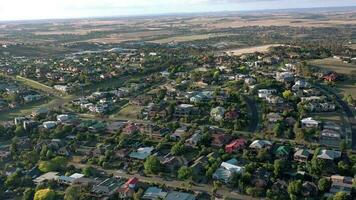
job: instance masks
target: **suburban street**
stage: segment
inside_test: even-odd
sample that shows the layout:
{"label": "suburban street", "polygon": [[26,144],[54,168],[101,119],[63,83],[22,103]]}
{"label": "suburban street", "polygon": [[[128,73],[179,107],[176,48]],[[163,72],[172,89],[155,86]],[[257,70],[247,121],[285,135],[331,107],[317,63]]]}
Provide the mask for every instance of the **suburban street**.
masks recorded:
{"label": "suburban street", "polygon": [[[185,181],[171,180],[166,180],[160,177],[156,176],[142,176],[138,174],[129,174],[120,170],[114,170],[104,169],[101,167],[94,165],[85,164],[70,162],[69,165],[72,165],[78,169],[82,169],[86,167],[92,167],[100,171],[102,171],[109,175],[110,174],[111,174],[117,177],[128,179],[133,177],[134,176],[138,178],[140,182],[151,183],[160,183],[172,188],[176,188],[185,189],[189,183]],[[231,190],[224,186],[223,186],[217,190],[217,196],[222,195],[226,197],[238,200],[263,200],[263,198],[256,198],[249,196],[240,194],[233,192],[231,192]],[[212,186],[207,184],[195,184],[193,185],[189,188],[195,191],[204,192],[211,194],[212,192]]]}

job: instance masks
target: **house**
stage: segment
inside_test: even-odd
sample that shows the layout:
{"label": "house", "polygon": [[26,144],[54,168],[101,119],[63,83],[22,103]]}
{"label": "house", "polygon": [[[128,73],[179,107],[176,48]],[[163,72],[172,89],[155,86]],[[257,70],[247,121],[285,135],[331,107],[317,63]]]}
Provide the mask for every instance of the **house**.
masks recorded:
{"label": "house", "polygon": [[322,77],[322,79],[329,82],[333,82],[337,80],[338,76],[336,72],[331,72],[333,73],[330,73]]}
{"label": "house", "polygon": [[274,152],[275,156],[279,158],[283,158],[287,159],[289,156],[291,151],[290,147],[286,146],[279,146]]}
{"label": "house", "polygon": [[216,121],[222,121],[220,120],[224,119],[224,115],[226,111],[226,109],[222,107],[218,106],[220,107],[218,107],[211,109],[210,116]]}
{"label": "house", "polygon": [[57,125],[58,124],[54,121],[47,121],[43,123],[43,127],[47,129],[52,129],[56,127]]}
{"label": "house", "polygon": [[27,130],[31,130],[31,129],[36,127],[37,126],[37,122],[33,120],[26,120],[24,121],[23,122],[23,127],[27,132]]}
{"label": "house", "polygon": [[317,157],[319,159],[328,160],[333,161],[340,158],[341,157],[341,153],[340,151],[330,150],[326,150],[325,149],[321,150],[321,151]]}
{"label": "house", "polygon": [[266,116],[267,119],[269,123],[275,123],[282,120],[283,119],[281,115],[278,113],[268,113]]}
{"label": "house", "polygon": [[135,123],[131,122],[130,122],[128,123],[124,126],[124,127],[122,131],[124,134],[130,135],[136,133],[138,130],[138,128]]}
{"label": "house", "polygon": [[291,72],[277,72],[276,75],[276,80],[280,82],[290,82],[294,81],[294,74]]}
{"label": "house", "polygon": [[271,95],[266,97],[266,101],[270,104],[283,104],[284,100],[283,102],[283,98],[280,97],[275,95]]}
{"label": "house", "polygon": [[211,146],[216,148],[220,148],[227,144],[230,140],[231,142],[232,137],[229,135],[221,133],[216,133],[218,134],[212,134],[212,139]]}
{"label": "house", "polygon": [[189,167],[192,169],[194,175],[193,178],[197,179],[195,178],[201,179],[206,178],[205,175],[205,167],[208,162],[209,158],[213,158],[217,156],[216,153],[213,152],[205,156],[201,156],[197,159],[193,161],[195,162]]}
{"label": "house", "polygon": [[23,124],[24,121],[29,119],[25,118],[27,117],[15,117],[14,120],[14,124],[16,125]]}
{"label": "house", "polygon": [[164,200],[194,200],[196,199],[195,196],[189,193],[182,192],[172,191],[171,193],[170,191]]}
{"label": "house", "polygon": [[271,141],[263,140],[256,140],[252,142],[249,147],[253,149],[257,149],[270,148],[272,146],[272,142]]}
{"label": "house", "polygon": [[277,93],[277,90],[275,89],[262,89],[258,90],[258,97],[260,98],[264,98],[264,99],[269,96]]}
{"label": "house", "polygon": [[230,153],[236,152],[241,149],[245,148],[247,141],[243,139],[238,139],[234,140],[225,146],[225,152]]}
{"label": "house", "polygon": [[106,196],[110,196],[116,193],[121,186],[122,186],[124,182],[122,180],[111,177],[113,178],[108,178],[98,184],[97,184],[93,186],[91,191],[94,195],[99,197]]}
{"label": "house", "polygon": [[189,127],[183,126],[178,128],[173,132],[175,133],[172,133],[170,137],[175,140],[179,140],[183,138],[185,135],[186,134],[187,134],[188,128]]}
{"label": "house", "polygon": [[142,197],[142,199],[149,200],[163,199],[167,196],[167,192],[165,192],[161,189],[157,187],[151,187],[147,188],[147,189]]}
{"label": "house", "polygon": [[202,138],[202,135],[200,130],[196,130],[198,131],[194,131],[196,132],[188,139],[186,141],[187,144],[194,147],[198,145]]}
{"label": "house", "polygon": [[257,187],[261,188],[265,188],[268,184],[270,180],[271,174],[270,172],[262,168],[258,168],[253,174],[253,178],[251,182],[251,183]]}
{"label": "house", "polygon": [[225,183],[227,183],[231,180],[230,179],[234,173],[239,173],[239,174],[243,173],[245,167],[237,166],[237,162],[238,163],[236,159],[232,159],[225,162],[222,162],[219,168],[214,172],[213,177],[214,179],[219,180]]}
{"label": "house", "polygon": [[123,199],[132,198],[133,194],[135,193],[135,189],[138,182],[138,179],[136,177],[132,177],[134,178],[131,178],[117,190],[118,195],[120,199]]}
{"label": "house", "polygon": [[302,184],[302,188],[301,193],[304,197],[313,197],[317,196],[318,192],[318,188],[315,183],[307,181]]}
{"label": "house", "polygon": [[134,151],[129,154],[129,157],[136,159],[143,160],[145,159],[153,153],[151,152],[155,149],[152,147],[142,147],[144,148],[140,148],[135,151]]}
{"label": "house", "polygon": [[320,143],[324,145],[335,147],[339,147],[339,145],[341,141],[341,136],[340,132],[339,132],[335,130],[327,129],[323,129],[320,134]]}
{"label": "house", "polygon": [[70,116],[66,114],[60,114],[62,115],[57,115],[56,118],[58,122],[63,123],[68,122],[70,120]]}
{"label": "house", "polygon": [[187,166],[188,165],[188,161],[182,156],[170,156],[168,157],[164,157],[164,158],[161,163],[162,163],[163,167],[164,165],[166,170],[167,169],[172,172],[177,170],[181,167],[183,166]]}
{"label": "house", "polygon": [[332,182],[331,188],[330,189],[328,194],[324,195],[328,197],[334,195],[339,192],[344,192],[350,195],[351,194],[353,181],[354,181],[352,177],[349,177],[337,175],[332,175],[330,178],[330,179]]}
{"label": "house", "polygon": [[310,88],[311,86],[307,81],[303,80],[297,80],[293,86],[292,87],[292,91],[297,91],[301,89]]}
{"label": "house", "polygon": [[47,108],[42,107],[32,112],[31,116],[34,117],[45,115],[50,112],[49,111]]}
{"label": "house", "polygon": [[204,92],[200,92],[191,97],[190,100],[191,103],[201,103],[210,101],[212,98],[212,92],[210,91],[202,91]]}
{"label": "house", "polygon": [[127,149],[121,149],[115,152],[115,158],[123,159],[127,157],[129,155],[130,151]]}
{"label": "house", "polygon": [[311,117],[307,118],[305,118],[301,120],[302,128],[318,128],[320,123],[319,121],[315,120]]}
{"label": "house", "polygon": [[37,185],[38,185],[46,181],[55,180],[57,180],[59,176],[57,175],[60,173],[56,172],[48,172],[44,174],[34,179],[33,178],[33,182]]}
{"label": "house", "polygon": [[177,106],[176,106],[174,114],[175,117],[188,117],[192,114],[195,114],[192,112],[196,109],[194,109],[194,105],[188,104],[181,104]]}
{"label": "house", "polygon": [[311,151],[307,149],[301,148],[303,149],[299,149],[294,153],[294,157],[293,155],[295,161],[302,162],[306,162],[310,159],[311,155]]}
{"label": "house", "polygon": [[54,88],[55,89],[62,92],[69,92],[70,91],[70,87],[69,87],[66,85],[55,85],[53,86]]}
{"label": "house", "polygon": [[234,110],[230,110],[230,111],[225,112],[224,117],[224,119],[229,120],[231,121],[236,119],[239,115],[238,111]]}

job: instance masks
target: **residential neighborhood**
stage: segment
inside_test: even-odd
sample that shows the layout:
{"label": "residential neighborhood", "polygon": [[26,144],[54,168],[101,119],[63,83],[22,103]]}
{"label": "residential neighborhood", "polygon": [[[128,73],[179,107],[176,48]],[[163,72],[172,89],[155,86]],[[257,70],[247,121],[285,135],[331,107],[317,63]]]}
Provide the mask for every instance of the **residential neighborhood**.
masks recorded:
{"label": "residential neighborhood", "polygon": [[[173,16],[164,16],[130,18],[80,19],[52,21],[0,23],[0,199],[9,200],[115,200],[119,199],[168,200],[220,200],[224,199],[265,200],[351,200],[356,199],[356,73],[355,23],[348,24],[346,19],[355,22],[352,8],[328,20],[329,10],[321,12],[310,10],[302,14],[296,12],[239,14],[225,13]],[[28,54],[35,49],[41,51],[42,57]],[[266,18],[269,25],[260,24],[260,18]],[[13,42],[2,44],[4,35]],[[235,52],[253,47],[252,51]],[[32,43],[25,42],[32,37],[36,40]],[[51,48],[58,49],[48,55]],[[287,25],[278,24],[290,20]],[[329,28],[331,22],[338,24]],[[24,55],[18,56],[20,50]]]}

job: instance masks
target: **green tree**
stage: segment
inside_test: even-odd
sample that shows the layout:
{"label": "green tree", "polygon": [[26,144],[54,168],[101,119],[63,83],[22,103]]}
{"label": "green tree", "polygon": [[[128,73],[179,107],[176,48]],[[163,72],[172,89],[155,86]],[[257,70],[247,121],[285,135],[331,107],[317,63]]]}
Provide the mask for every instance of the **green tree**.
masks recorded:
{"label": "green tree", "polygon": [[64,200],[79,200],[81,196],[81,188],[78,186],[69,186],[65,191]]}
{"label": "green tree", "polygon": [[318,183],[318,187],[321,192],[326,192],[330,189],[331,183],[330,179],[326,178],[323,178],[319,179]]}
{"label": "green tree", "polygon": [[275,137],[279,137],[283,136],[284,131],[284,127],[282,123],[278,122],[280,123],[276,123],[273,130]]}
{"label": "green tree", "polygon": [[288,186],[288,193],[291,195],[299,196],[301,192],[302,188],[302,184],[300,180],[295,180],[297,181],[291,181]]}
{"label": "green tree", "polygon": [[147,173],[149,173],[156,174],[160,172],[161,168],[161,164],[159,160],[156,156],[149,156],[144,163],[144,168]]}
{"label": "green tree", "polygon": [[282,97],[286,99],[289,100],[293,97],[293,93],[289,90],[285,90],[282,95],[284,96]]}
{"label": "green tree", "polygon": [[340,174],[344,175],[348,173],[350,168],[349,164],[344,161],[339,161],[338,164],[338,169],[340,173]]}
{"label": "green tree", "polygon": [[284,161],[277,159],[279,160],[275,160],[274,163],[274,174],[276,177],[280,177],[281,174],[284,168],[284,164],[285,165]]}
{"label": "green tree", "polygon": [[56,195],[55,191],[47,188],[48,189],[42,189],[37,191],[34,196],[34,200],[55,200],[56,196]]}
{"label": "green tree", "polygon": [[32,200],[34,197],[35,192],[34,189],[30,188],[26,188],[24,192],[23,193],[22,200]]}
{"label": "green tree", "polygon": [[182,167],[178,170],[178,178],[183,180],[191,178],[193,172],[191,168],[184,166]]}
{"label": "green tree", "polygon": [[349,200],[349,196],[344,192],[338,192],[334,195],[333,200]]}
{"label": "green tree", "polygon": [[181,142],[180,142],[176,143],[176,144],[172,146],[171,150],[171,154],[174,155],[182,155],[185,151],[185,147],[183,143]]}

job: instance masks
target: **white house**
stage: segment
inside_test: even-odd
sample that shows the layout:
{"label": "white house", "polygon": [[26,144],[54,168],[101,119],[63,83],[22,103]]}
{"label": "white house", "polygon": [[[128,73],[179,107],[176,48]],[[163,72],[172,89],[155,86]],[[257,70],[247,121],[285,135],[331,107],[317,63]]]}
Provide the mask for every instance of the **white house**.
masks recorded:
{"label": "white house", "polygon": [[258,97],[261,98],[265,98],[273,94],[276,94],[277,93],[276,89],[261,89],[259,90],[258,91]]}
{"label": "white house", "polygon": [[315,120],[311,117],[307,118],[305,118],[301,120],[302,127],[305,128],[318,128],[320,123],[319,121]]}
{"label": "white house", "polygon": [[54,121],[47,121],[43,123],[43,127],[47,129],[51,129],[56,127],[57,125],[58,124]]}

